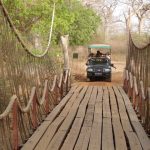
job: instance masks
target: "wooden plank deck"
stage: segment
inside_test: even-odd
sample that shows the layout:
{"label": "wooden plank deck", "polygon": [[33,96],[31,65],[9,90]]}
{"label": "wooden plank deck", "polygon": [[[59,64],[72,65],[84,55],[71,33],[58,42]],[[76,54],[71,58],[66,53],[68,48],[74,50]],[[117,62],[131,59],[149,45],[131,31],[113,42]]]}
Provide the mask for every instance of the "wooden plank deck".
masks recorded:
{"label": "wooden plank deck", "polygon": [[23,145],[22,150],[74,150],[124,150],[150,150],[150,140],[147,136],[143,128],[139,122],[137,117],[127,96],[121,87],[115,86],[110,87],[104,86],[103,87],[97,86],[74,86],[70,91],[67,96],[62,99],[62,100],[50,114],[45,120],[42,125],[38,128],[28,141]]}

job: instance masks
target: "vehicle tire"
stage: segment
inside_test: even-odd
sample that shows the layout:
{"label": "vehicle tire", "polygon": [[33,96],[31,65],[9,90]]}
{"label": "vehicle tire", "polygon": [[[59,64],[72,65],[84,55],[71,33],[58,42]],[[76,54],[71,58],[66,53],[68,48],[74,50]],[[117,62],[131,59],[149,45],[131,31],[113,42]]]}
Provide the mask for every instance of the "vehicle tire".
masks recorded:
{"label": "vehicle tire", "polygon": [[111,77],[107,79],[107,82],[111,82]]}
{"label": "vehicle tire", "polygon": [[89,78],[90,83],[92,80],[92,78]]}
{"label": "vehicle tire", "polygon": [[94,79],[93,78],[89,78],[89,80],[91,83]]}
{"label": "vehicle tire", "polygon": [[91,82],[93,79],[94,78],[87,77],[86,80],[87,82]]}

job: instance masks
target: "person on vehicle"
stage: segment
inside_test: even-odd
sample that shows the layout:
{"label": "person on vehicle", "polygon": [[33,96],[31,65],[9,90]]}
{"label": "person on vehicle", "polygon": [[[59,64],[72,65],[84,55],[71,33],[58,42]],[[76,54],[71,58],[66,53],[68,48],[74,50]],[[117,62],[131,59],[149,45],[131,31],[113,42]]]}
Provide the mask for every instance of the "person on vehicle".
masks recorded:
{"label": "person on vehicle", "polygon": [[103,55],[99,50],[98,50],[96,54],[96,57],[99,57]]}
{"label": "person on vehicle", "polygon": [[107,53],[106,54],[106,58],[111,59],[111,56],[109,52]]}
{"label": "person on vehicle", "polygon": [[94,57],[94,53],[90,53],[88,57],[90,57],[88,58]]}

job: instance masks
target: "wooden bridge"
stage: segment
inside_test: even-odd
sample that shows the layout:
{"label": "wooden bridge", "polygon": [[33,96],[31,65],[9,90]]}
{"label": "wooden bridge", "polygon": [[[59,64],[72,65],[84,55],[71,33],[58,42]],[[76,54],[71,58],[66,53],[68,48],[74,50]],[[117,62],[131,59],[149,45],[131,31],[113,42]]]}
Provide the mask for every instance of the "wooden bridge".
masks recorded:
{"label": "wooden bridge", "polygon": [[150,150],[150,141],[146,134],[137,117],[132,107],[132,105],[128,97],[125,93],[122,87],[116,86],[111,87],[103,86],[84,86],[86,87],[78,86],[73,86],[69,92],[56,107],[47,117],[42,124],[29,139],[26,144],[23,145],[22,150],[46,150],[59,150],[57,149],[66,150],[88,150],[86,149],[93,150],[115,150],[128,150],[126,149],[135,150]]}
{"label": "wooden bridge", "polygon": [[48,51],[44,51],[43,54],[36,55],[30,51],[17,31],[8,13],[1,0],[0,1],[0,15],[2,23],[0,25],[0,103],[0,150],[16,150],[20,149],[27,150],[37,149],[42,150],[57,150],[55,149],[70,150],[74,149],[77,150],[83,149],[98,150],[121,150],[125,149],[130,150],[150,150],[150,142],[148,135],[150,132],[150,61],[150,44],[142,48],[136,47],[130,35],[126,67],[124,71],[124,82],[123,86],[87,86],[77,85],[73,86],[71,82],[71,69],[60,71],[60,68],[54,63],[58,61],[51,58]]}

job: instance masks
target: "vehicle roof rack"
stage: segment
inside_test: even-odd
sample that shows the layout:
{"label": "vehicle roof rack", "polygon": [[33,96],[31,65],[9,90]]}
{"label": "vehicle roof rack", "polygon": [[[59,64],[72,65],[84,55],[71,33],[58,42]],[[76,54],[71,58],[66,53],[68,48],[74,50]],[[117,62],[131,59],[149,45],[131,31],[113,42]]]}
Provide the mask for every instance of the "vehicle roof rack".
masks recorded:
{"label": "vehicle roof rack", "polygon": [[107,49],[111,49],[111,46],[110,45],[102,44],[92,44],[87,47],[89,48],[94,48]]}

